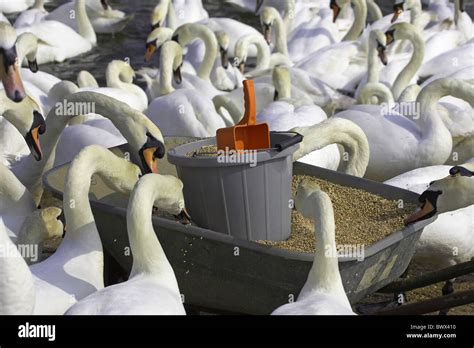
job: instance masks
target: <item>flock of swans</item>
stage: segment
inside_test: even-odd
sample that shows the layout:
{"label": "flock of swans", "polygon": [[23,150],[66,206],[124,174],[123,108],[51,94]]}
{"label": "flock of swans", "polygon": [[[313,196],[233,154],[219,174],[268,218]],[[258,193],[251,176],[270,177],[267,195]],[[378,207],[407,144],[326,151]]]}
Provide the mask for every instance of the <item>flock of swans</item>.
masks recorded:
{"label": "flock of swans", "polygon": [[[165,137],[214,137],[217,129],[238,123],[243,114],[243,79],[254,79],[259,122],[268,122],[272,131],[298,131],[306,137],[293,159],[420,193],[422,208],[408,220],[407,224],[438,214],[438,219],[426,227],[418,245],[415,261],[444,267],[474,258],[474,85],[474,27],[460,0],[432,0],[424,9],[420,0],[395,0],[392,14],[384,16],[374,0],[225,0],[225,5],[260,16],[261,31],[231,18],[210,18],[200,0],[160,0],[150,15],[150,31],[143,36],[147,66],[137,71],[124,61],[112,60],[106,68],[106,86],[100,86],[89,71],[79,71],[76,84],[41,71],[42,63],[59,63],[95,49],[97,34],[120,33],[135,16],[113,8],[106,0],[74,0],[47,12],[43,0],[0,1],[0,165],[0,248],[11,251],[10,257],[0,257],[0,314],[185,314],[176,278],[150,222],[153,206],[170,213],[183,223],[189,223],[179,178],[158,174],[159,160],[165,156]],[[103,249],[87,195],[93,174],[101,177],[112,189],[129,196],[127,226],[134,266],[128,281],[104,288]],[[317,249],[312,268],[297,300],[274,310],[274,314],[354,314],[343,287],[336,259]],[[63,210],[68,228],[56,253],[44,260],[23,256],[16,246],[33,245],[41,249],[44,239],[64,234],[58,208],[40,208],[43,175],[47,170],[70,161],[65,181]],[[314,220],[317,244],[335,249],[335,223],[331,200],[318,186],[303,182],[296,193],[296,207],[303,215]],[[61,114],[57,106],[64,101],[94,105],[94,112]],[[127,142],[131,148],[130,160],[119,158],[107,149]],[[3,14],[20,13],[12,24]],[[133,82],[137,77],[147,86],[144,90]],[[452,290],[453,279],[445,285],[444,294]]]}

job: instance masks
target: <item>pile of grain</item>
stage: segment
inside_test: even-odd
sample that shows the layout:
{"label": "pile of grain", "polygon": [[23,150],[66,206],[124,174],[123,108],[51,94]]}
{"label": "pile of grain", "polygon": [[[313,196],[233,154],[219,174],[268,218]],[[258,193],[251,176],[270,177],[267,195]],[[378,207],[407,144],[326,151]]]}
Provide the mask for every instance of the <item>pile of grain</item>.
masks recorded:
{"label": "pile of grain", "polygon": [[[401,202],[388,200],[380,196],[361,190],[336,184],[320,179],[308,176],[293,175],[292,191],[294,196],[299,183],[303,180],[309,180],[317,183],[323,191],[327,193],[331,199],[334,210],[336,226],[336,241],[337,245],[348,244],[354,245],[359,244],[369,246],[384,238],[390,234],[404,227],[404,219],[414,211],[417,206],[413,204],[405,203],[402,208],[398,207]],[[271,241],[257,241],[260,243],[278,248],[301,252],[315,252],[315,241],[314,226],[312,221],[303,217],[298,211],[292,211],[292,231],[288,240],[279,242]]]}

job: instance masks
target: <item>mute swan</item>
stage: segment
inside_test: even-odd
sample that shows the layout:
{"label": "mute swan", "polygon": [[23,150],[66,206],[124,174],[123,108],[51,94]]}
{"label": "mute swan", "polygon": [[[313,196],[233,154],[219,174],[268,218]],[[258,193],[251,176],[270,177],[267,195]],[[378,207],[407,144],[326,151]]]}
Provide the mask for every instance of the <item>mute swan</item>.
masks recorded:
{"label": "mute swan", "polygon": [[[319,78],[324,82],[333,88],[349,92],[353,92],[366,71],[367,47],[366,41],[364,37],[356,40],[365,25],[365,20],[366,10],[365,1],[359,0],[353,0],[358,4],[360,13],[356,17],[356,22],[344,38],[345,41],[324,47],[298,62],[295,67],[305,71]],[[342,3],[348,0],[337,0]],[[357,36],[353,33],[358,33]]]}
{"label": "mute swan", "polygon": [[397,113],[393,113],[381,115],[378,106],[373,114],[367,109],[358,111],[354,109],[342,112],[336,115],[353,121],[363,129],[370,143],[370,159],[366,177],[375,180],[385,180],[413,169],[420,167],[445,163],[451,153],[452,147],[452,140],[451,135],[438,114],[437,104],[438,100],[447,95],[451,95],[455,97],[470,100],[474,97],[474,88],[470,85],[463,81],[452,79],[439,79],[424,88],[417,98],[417,105],[420,105],[420,113],[415,122]]}
{"label": "mute swan", "polygon": [[340,40],[338,29],[332,22],[332,15],[329,9],[325,12],[322,12],[322,19],[317,18],[304,26],[302,25],[294,30],[288,40],[284,20],[276,9],[272,7],[265,7],[262,12],[260,19],[264,34],[264,37],[268,44],[274,43],[275,52],[283,55],[295,62],[301,61],[302,59],[324,47],[334,43]]}
{"label": "mute swan", "polygon": [[62,212],[61,209],[54,207],[48,207],[43,209],[35,210],[33,213],[26,217],[18,234],[17,243],[18,248],[33,247],[37,246],[36,255],[22,255],[27,263],[28,264],[32,264],[43,260],[43,243],[45,240],[57,237],[61,238],[64,232],[64,227],[59,218]]}
{"label": "mute swan", "polygon": [[[276,101],[268,105],[257,114],[257,122],[267,122],[271,131],[287,131],[296,127],[307,127],[321,122],[327,119],[327,116],[321,108],[311,103],[307,103],[304,105],[300,105],[299,101],[295,101],[291,99],[291,83],[289,71],[282,67],[274,68],[273,81],[277,92]],[[334,144],[304,157],[298,161],[306,163],[333,170],[337,170],[340,158],[338,147]],[[289,81],[290,83],[284,83]]]}
{"label": "mute swan", "polygon": [[313,220],[315,225],[316,242],[317,244],[312,267],[305,283],[296,301],[282,306],[273,311],[272,315],[354,315],[350,304],[344,289],[338,266],[338,254],[336,250],[334,213],[331,201],[328,195],[320,189],[318,185],[308,182],[302,182],[298,188],[295,200],[296,209],[302,213],[305,217]]}
{"label": "mute swan", "polygon": [[[0,216],[0,248],[2,251],[2,257],[0,257],[0,315],[23,315],[32,314],[34,309],[35,299],[34,279],[24,258],[28,253],[31,258],[27,257],[28,261],[33,261],[32,258],[41,257],[41,252],[40,248],[36,249],[36,257],[35,250],[31,248],[32,243],[37,243],[44,238],[45,230],[54,230],[57,225],[62,235],[62,224],[56,218],[58,208],[47,208],[37,214],[36,212],[28,217],[26,222],[22,227],[22,234],[28,235],[28,240],[23,240],[29,244],[24,244],[17,247],[9,237],[5,228],[2,218]],[[58,235],[54,231],[53,235]]]}
{"label": "mute swan", "polygon": [[153,122],[159,126],[165,136],[194,136],[199,137],[214,136],[217,129],[225,127],[224,121],[216,112],[211,101],[202,95],[201,91],[193,89],[183,89],[175,90],[172,84],[173,75],[180,82],[181,75],[180,70],[183,60],[182,48],[177,42],[169,41],[163,44],[161,48],[161,57],[160,90],[162,96],[155,99],[149,106],[145,113]]}
{"label": "mute swan", "polygon": [[[229,64],[228,53],[230,40],[226,32],[220,31],[214,33],[220,53],[220,59],[215,52],[215,46],[211,31],[203,27],[198,27],[198,31],[192,30],[187,41],[192,41],[187,53],[191,58],[191,62],[185,60],[182,69],[183,73],[194,75],[203,74],[205,80],[210,80],[215,88],[221,91],[230,91],[242,85],[243,76],[235,67]],[[150,60],[153,54],[163,43],[172,39],[175,33],[169,28],[157,28],[147,37],[147,52],[145,56],[145,60]],[[141,75],[149,75],[144,77],[147,84],[147,93],[151,100],[159,96],[159,84],[157,80],[159,75],[158,70],[146,71],[142,70]],[[211,66],[211,57],[215,56],[212,68]],[[210,88],[210,93],[214,94],[218,92]],[[206,75],[211,67],[209,77]],[[202,82],[196,86],[201,88]]]}
{"label": "mute swan", "polygon": [[[80,148],[73,140],[73,133],[68,134],[67,139],[75,146],[58,146],[58,142],[69,121],[76,116],[84,113],[84,109],[93,104],[96,113],[111,120],[114,125],[127,140],[133,150],[130,154],[130,159],[142,168],[143,172],[157,172],[157,159],[162,158],[165,154],[164,140],[160,131],[144,114],[113,98],[93,92],[81,92],[70,95],[76,91],[74,84],[70,83],[62,83],[51,90],[50,95],[56,93],[58,104],[50,112],[46,120],[46,129],[48,130],[42,140],[42,149],[45,160],[38,162],[34,162],[31,155],[22,159],[12,167],[12,171],[34,196],[35,202],[39,202],[42,193],[41,180],[43,173],[51,168],[54,163],[56,149],[64,150],[67,154],[74,156]],[[94,143],[101,142],[100,138],[94,138]],[[72,109],[67,109],[68,105],[77,106]]]}
{"label": "mute swan", "polygon": [[[369,60],[367,82],[374,83],[380,82],[378,93],[381,94],[387,94],[387,89],[382,84],[391,88],[392,99],[397,101],[410,84],[414,84],[417,79],[416,73],[422,64],[424,55],[424,50],[425,46],[421,36],[413,25],[409,23],[402,22],[392,25],[386,33],[386,39],[381,38],[378,30],[373,30],[369,35]],[[397,40],[406,40],[410,42],[414,48],[409,58],[405,55],[394,59],[386,57],[386,51],[387,47]],[[379,71],[380,65],[375,57],[376,51],[385,66]],[[356,96],[361,89],[366,80],[363,78],[356,92]],[[377,46],[373,45],[376,41]]]}
{"label": "mute swan", "polygon": [[38,105],[32,98],[28,96],[19,103],[12,102],[2,94],[0,94],[0,115],[4,115],[0,118],[1,134],[0,143],[2,146],[0,154],[5,165],[12,165],[16,162],[21,160],[23,156],[28,155],[30,151],[36,160],[41,160],[43,156],[39,140],[39,136],[45,132],[45,122],[41,113],[41,109]]}
{"label": "mute swan", "polygon": [[107,65],[106,72],[106,83],[107,87],[85,87],[80,89],[80,91],[88,91],[95,92],[109,96],[121,101],[127,104],[131,107],[139,111],[144,111],[148,106],[148,98],[145,92],[138,86],[132,83],[135,76],[135,72],[131,65],[122,60],[113,60]]}
{"label": "mute swan", "polygon": [[37,60],[38,64],[42,64],[52,62],[61,62],[67,59],[89,51],[95,46],[97,41],[95,33],[87,14],[85,0],[75,0],[75,7],[76,19],[78,27],[78,32],[60,22],[46,19],[27,27],[17,28],[16,30],[19,35],[25,32],[31,32],[37,36],[40,40],[38,47]]}
{"label": "mute swan", "polygon": [[153,30],[159,27],[168,27],[174,30],[175,29],[183,24],[196,22],[208,18],[208,14],[202,4],[202,0],[159,0],[152,13],[151,18],[151,25]]}
{"label": "mute swan", "polygon": [[[448,267],[458,263],[469,261],[474,255],[474,236],[472,232],[474,223],[472,219],[474,212],[474,205],[470,205],[466,207],[441,213],[440,213],[436,221],[425,227],[422,235],[417,245],[417,251],[414,258],[414,262],[430,264],[441,267]],[[452,170],[461,172],[465,170],[467,176],[472,168],[472,163],[468,163],[455,167],[443,165],[419,168],[409,172],[400,175],[385,182],[385,184],[409,190],[421,194],[429,187],[432,182],[445,178]]]}
{"label": "mute swan", "polygon": [[441,214],[470,206],[474,204],[474,180],[473,175],[474,167],[474,163],[468,163],[451,168],[448,176],[430,183],[429,187],[421,195],[419,199],[422,205],[419,210],[406,219],[406,224],[426,219],[436,214]]}
{"label": "mute swan", "polygon": [[255,77],[267,69],[273,68],[279,65],[285,65],[289,66],[293,65],[287,56],[277,53],[271,54],[269,47],[261,35],[247,35],[242,37],[236,42],[234,64],[239,66],[240,73],[244,73],[245,66],[247,62],[250,47],[254,44],[257,49],[257,60],[255,69],[245,75],[248,77]]}
{"label": "mute swan", "polygon": [[141,173],[140,169],[128,160],[117,157],[109,151],[97,145],[92,145],[85,148],[75,157],[68,170],[65,181],[64,190],[64,202],[70,202],[64,205],[64,211],[67,224],[67,232],[62,242],[56,252],[46,260],[31,266],[30,269],[35,278],[36,300],[34,314],[62,314],[75,302],[104,287],[103,278],[103,257],[102,244],[94,220],[89,201],[90,182],[92,175],[99,175],[111,188],[120,193],[126,195],[130,194]]}
{"label": "mute swan", "polygon": [[152,210],[154,203],[157,208],[174,215],[185,214],[182,190],[183,184],[176,177],[151,174],[140,179],[131,195],[127,212],[127,227],[133,259],[132,270],[129,279],[125,282],[111,286],[94,293],[77,303],[65,313],[68,315],[186,315],[174,272],[154,231],[152,223]]}
{"label": "mute swan", "polygon": [[[451,168],[447,166],[440,166],[428,168],[421,168],[418,172],[407,173],[404,177],[394,178],[395,183],[404,182],[411,176],[416,175],[418,180],[437,180],[428,185],[428,189],[420,194],[421,209],[405,221],[409,223],[425,219],[438,213],[439,215],[436,221],[426,227],[418,243],[414,261],[443,268],[471,260],[474,255],[474,241],[473,228],[474,200],[472,199],[474,186],[473,175],[474,166],[473,162]],[[447,295],[454,292],[454,278],[446,281],[442,289],[442,294]],[[434,174],[428,176],[422,173],[423,169],[427,169]],[[439,314],[447,314],[448,310],[444,310]],[[423,191],[417,187],[415,191]],[[447,172],[452,175],[446,177]]]}
{"label": "mute swan", "polygon": [[7,97],[13,101],[19,102],[25,98],[26,94],[20,75],[19,59],[18,58],[15,44],[17,40],[17,36],[14,28],[8,23],[4,22],[0,22],[0,78],[4,87]]}
{"label": "mute swan", "polygon": [[[121,32],[134,17],[133,15],[127,15],[123,12],[112,8],[107,0],[86,0],[86,10],[94,30],[96,33],[107,34],[111,34]],[[48,15],[46,19],[61,22],[78,32],[78,24],[70,14],[74,9],[74,1],[71,1],[58,7],[50,13]]]}

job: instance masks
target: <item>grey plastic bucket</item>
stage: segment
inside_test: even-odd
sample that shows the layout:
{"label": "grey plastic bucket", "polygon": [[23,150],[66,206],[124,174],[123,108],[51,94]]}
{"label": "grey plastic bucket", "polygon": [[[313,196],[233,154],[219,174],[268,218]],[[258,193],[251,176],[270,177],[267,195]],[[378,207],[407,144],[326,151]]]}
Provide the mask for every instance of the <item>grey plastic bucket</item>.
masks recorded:
{"label": "grey plastic bucket", "polygon": [[187,208],[194,222],[199,226],[246,240],[285,240],[290,236],[291,228],[291,211],[293,204],[291,192],[292,172],[293,165],[292,154],[298,149],[301,135],[292,133],[277,133],[271,132],[270,138],[272,148],[267,150],[259,150],[256,155],[256,162],[250,161],[243,163],[229,163],[229,157],[219,156],[205,157],[201,156],[191,157],[187,155],[206,145],[216,145],[215,137],[179,146],[168,151],[168,161],[176,166],[178,177],[184,182],[184,196]]}

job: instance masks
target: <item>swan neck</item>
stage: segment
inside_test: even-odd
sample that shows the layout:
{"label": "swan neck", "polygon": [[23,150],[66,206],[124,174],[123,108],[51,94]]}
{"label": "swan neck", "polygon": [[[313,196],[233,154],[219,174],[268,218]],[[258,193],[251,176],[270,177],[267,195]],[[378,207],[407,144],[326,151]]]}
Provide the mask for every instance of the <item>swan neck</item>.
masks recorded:
{"label": "swan neck", "polygon": [[316,238],[316,249],[312,268],[309,273],[308,278],[300,294],[299,300],[312,293],[318,292],[331,293],[335,295],[341,295],[345,293],[339,271],[337,251],[335,239],[335,228],[334,213],[332,205],[328,197],[325,199],[313,199],[310,203],[313,208],[312,214],[314,218],[314,223]]}
{"label": "swan neck", "polygon": [[129,237],[130,245],[133,255],[133,264],[131,273],[131,277],[138,274],[143,273],[156,276],[171,275],[174,277],[174,272],[154,231],[152,220],[152,214],[154,202],[160,199],[160,192],[168,189],[160,180],[152,180],[145,182],[141,182],[135,189],[131,197],[127,213],[127,226]]}
{"label": "swan neck", "polygon": [[374,22],[384,17],[380,8],[375,2],[374,0],[367,0],[367,9],[368,13],[370,16],[371,21]]}
{"label": "swan neck", "polygon": [[87,13],[85,0],[75,0],[75,5],[76,17],[78,32],[81,36],[92,44],[95,45],[97,41],[96,35]]}
{"label": "swan neck", "polygon": [[312,152],[334,143],[342,145],[347,155],[347,160],[341,161],[341,166],[340,171],[353,176],[363,177],[368,166],[370,149],[367,138],[361,128],[351,121],[336,117],[333,117],[323,122],[309,127],[298,127],[291,130],[302,134],[304,138],[302,143],[300,143],[300,147],[293,155],[294,162]]}
{"label": "swan neck", "polygon": [[251,45],[255,45],[257,50],[257,60],[256,64],[255,71],[264,70],[270,68],[270,55],[271,55],[269,46],[261,36],[253,36],[248,40],[247,49],[247,56],[248,54],[248,50]]}
{"label": "swan neck", "polygon": [[206,27],[202,25],[192,25],[192,35],[190,35],[188,42],[189,42],[195,39],[200,39],[204,42],[205,50],[205,54],[202,62],[198,70],[197,75],[202,79],[210,82],[210,75],[218,54],[218,43],[216,38],[212,31]]}
{"label": "swan neck", "polygon": [[167,95],[172,93],[175,89],[172,84],[173,80],[173,70],[178,60],[182,60],[182,54],[179,44],[174,45],[167,45],[162,47],[160,59],[160,95]]}
{"label": "swan neck", "polygon": [[378,56],[377,47],[375,40],[369,39],[369,44],[368,67],[368,74],[367,83],[374,83],[379,81],[380,69],[380,60]]}
{"label": "swan neck", "polygon": [[412,79],[422,64],[423,62],[425,51],[425,45],[423,40],[418,30],[413,30],[411,31],[404,31],[404,39],[408,40],[412,43],[413,47],[413,53],[408,64],[400,73],[396,79],[392,87],[392,93],[395,100],[398,100],[403,91],[409,84]]}
{"label": "swan neck", "polygon": [[274,16],[275,38],[275,48],[276,52],[278,52],[288,57],[289,56],[287,42],[287,36],[285,26],[282,18],[280,14],[277,10],[273,9],[274,11]]}
{"label": "swan neck", "polygon": [[359,37],[363,30],[365,26],[367,17],[367,5],[365,0],[352,0],[351,2],[354,7],[354,21],[350,29],[345,36],[342,41],[351,41],[355,40]]}

